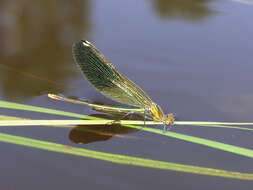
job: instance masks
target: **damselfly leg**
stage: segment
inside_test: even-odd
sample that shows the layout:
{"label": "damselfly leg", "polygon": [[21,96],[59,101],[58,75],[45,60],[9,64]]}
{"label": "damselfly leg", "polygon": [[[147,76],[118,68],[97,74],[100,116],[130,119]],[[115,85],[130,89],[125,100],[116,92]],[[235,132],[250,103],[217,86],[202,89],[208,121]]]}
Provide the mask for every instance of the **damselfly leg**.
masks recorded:
{"label": "damselfly leg", "polygon": [[146,108],[144,111],[144,128],[146,125]]}
{"label": "damselfly leg", "polygon": [[[116,119],[114,120],[116,121],[113,121],[109,124],[115,124],[119,121],[124,119],[129,116],[130,116],[129,119],[131,119],[131,117],[134,113],[135,114],[137,113],[135,111],[131,111],[127,113],[123,115],[123,116]],[[114,115],[112,112],[110,114]],[[115,113],[118,114],[118,113],[119,112]],[[104,113],[106,113],[105,111]]]}

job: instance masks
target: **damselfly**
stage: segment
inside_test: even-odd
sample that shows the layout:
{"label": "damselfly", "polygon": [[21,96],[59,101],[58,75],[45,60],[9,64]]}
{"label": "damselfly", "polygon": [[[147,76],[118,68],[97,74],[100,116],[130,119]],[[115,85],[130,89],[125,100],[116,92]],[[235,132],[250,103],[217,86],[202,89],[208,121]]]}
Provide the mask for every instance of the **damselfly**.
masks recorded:
{"label": "damselfly", "polygon": [[58,95],[52,94],[48,94],[49,97],[54,99],[72,102],[73,103],[84,104],[93,107],[94,110],[100,111],[112,114],[120,114],[127,115],[130,113],[136,113],[143,116],[145,120],[146,118],[157,121],[163,122],[165,126],[171,125],[174,121],[174,114],[165,115],[160,106],[153,102],[151,99],[143,90],[130,80],[124,76],[96,49],[94,45],[89,42],[85,40],[82,40],[73,44],[72,53],[75,61],[85,76],[92,85],[100,92],[107,97],[117,102],[136,107],[134,108],[125,108],[93,104],[87,101],[83,101],[76,99],[68,98]]}

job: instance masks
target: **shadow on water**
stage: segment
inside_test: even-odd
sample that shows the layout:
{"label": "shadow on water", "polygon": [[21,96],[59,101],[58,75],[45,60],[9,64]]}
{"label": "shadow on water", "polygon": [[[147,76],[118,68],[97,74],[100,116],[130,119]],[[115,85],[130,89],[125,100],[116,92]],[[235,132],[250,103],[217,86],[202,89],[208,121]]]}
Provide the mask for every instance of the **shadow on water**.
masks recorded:
{"label": "shadow on water", "polygon": [[16,1],[9,1],[0,1],[0,39],[1,43],[0,50],[0,84],[4,98],[10,99],[14,96],[22,99],[43,94],[49,91],[54,92],[64,92],[68,87],[68,81],[74,77],[75,73],[74,69],[70,68],[69,63],[73,62],[71,53],[72,43],[88,35],[91,26],[90,21],[90,1],[86,0],[67,1],[57,0],[52,1],[48,0],[30,1],[26,0]]}
{"label": "shadow on water", "polygon": [[189,21],[198,21],[206,18],[210,16],[216,12],[210,8],[209,9],[208,4],[214,0],[153,0],[152,3],[154,9],[162,18],[171,19],[177,19]]}
{"label": "shadow on water", "polygon": [[[135,138],[128,136],[124,136],[124,134],[132,133],[137,131],[136,129],[124,127],[119,125],[102,125],[94,126],[86,125],[88,126],[83,125],[82,126],[78,126],[72,129],[69,134],[69,139],[73,142],[79,144],[86,144],[99,141],[104,141],[108,140],[113,137],[124,138]],[[92,116],[109,119],[116,119],[118,118],[110,116],[103,114],[94,114],[90,116]]]}

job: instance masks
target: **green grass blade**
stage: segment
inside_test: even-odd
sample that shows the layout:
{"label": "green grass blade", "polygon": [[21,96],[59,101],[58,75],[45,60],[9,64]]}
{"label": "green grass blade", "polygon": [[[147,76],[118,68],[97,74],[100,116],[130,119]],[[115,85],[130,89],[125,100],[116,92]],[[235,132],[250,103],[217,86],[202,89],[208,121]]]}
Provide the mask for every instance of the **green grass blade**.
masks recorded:
{"label": "green grass blade", "polygon": [[223,170],[214,169],[188,165],[178,164],[169,162],[159,161],[148,159],[122,155],[99,152],[81,148],[71,147],[73,146],[59,144],[46,141],[31,139],[32,138],[22,137],[1,133],[0,134],[0,141],[3,142],[15,144],[50,151],[63,153],[68,154],[96,159],[107,161],[120,164],[124,164],[145,167],[160,169],[191,173],[201,175],[205,175],[236,179],[247,180],[253,180],[253,174],[236,172]]}
{"label": "green grass blade", "polygon": [[236,126],[224,125],[203,125],[195,124],[190,126],[205,127],[220,128],[234,129],[241,130],[253,131],[253,128],[241,127]]}
{"label": "green grass blade", "polygon": [[212,125],[206,125],[208,124],[204,125],[194,124],[194,125],[192,124],[191,126],[201,127],[205,127],[220,128],[233,129],[244,130],[249,131],[253,131],[253,128],[248,128],[251,126],[246,127],[242,127],[227,125],[214,125],[210,124]]}
{"label": "green grass blade", "polygon": [[[129,127],[149,132],[153,133],[167,136],[179,139],[190,142],[199,144],[217,149],[225,151],[244,156],[248,157],[253,158],[253,150],[243,148],[236,146],[205,139],[197,137],[190,136],[168,131],[165,133],[161,130],[153,128],[148,128],[146,127],[144,128],[140,126],[125,124],[123,124],[123,126]],[[24,125],[28,126],[41,125],[62,126],[75,125],[99,124],[105,124],[114,120],[99,120],[95,121],[89,120],[91,121],[83,120],[3,120],[1,121],[0,122],[0,126],[15,126]],[[121,120],[124,121],[128,122],[128,120]]]}
{"label": "green grass blade", "polygon": [[168,131],[165,133],[163,133],[163,131],[157,129],[151,128],[144,128],[139,126],[131,125],[124,125],[131,128],[133,128],[143,130],[149,132],[166,136],[175,138],[186,141],[194,143],[199,144],[217,149],[229,152],[240,155],[248,157],[253,158],[253,150],[240,147],[219,142],[191,136],[177,133]]}
{"label": "green grass blade", "polygon": [[[151,128],[144,128],[140,126],[123,124],[123,126],[129,127],[149,132],[153,133],[167,136],[179,139],[190,142],[199,144],[217,149],[225,151],[234,153],[235,154],[242,155],[248,157],[253,158],[253,154],[252,150],[247,149],[235,146],[222,143],[209,140],[201,138],[191,136],[180,134],[173,132],[169,132],[163,133],[162,130]],[[20,104],[13,103],[2,101],[0,101],[0,107],[3,107],[11,109],[17,109],[30,111],[34,111],[52,114],[66,115],[65,116],[82,118],[91,119],[100,119],[94,117],[86,116],[79,114],[72,113],[49,109],[32,106],[28,106]],[[186,121],[182,123],[186,124]],[[216,122],[211,122],[212,123],[218,123]],[[208,122],[205,122],[206,124],[210,122]],[[139,121],[142,122],[144,121]],[[199,123],[201,122],[196,122]]]}
{"label": "green grass blade", "polygon": [[[100,120],[100,118],[93,117],[75,113],[62,111],[53,109],[46,108],[35,106],[26,105],[22,104],[5,101],[0,100],[0,108],[13,109],[27,111],[37,112],[49,114],[58,115],[64,116],[77,118],[81,119],[85,119]],[[195,121],[175,121],[174,125],[197,125],[201,126],[220,125],[253,125],[253,123],[248,123],[250,122],[244,123],[222,122],[215,122],[209,121],[211,122]],[[146,124],[149,125],[161,125],[164,123],[160,122],[152,121],[147,121]],[[138,125],[143,125],[143,121],[135,121],[135,124]]]}
{"label": "green grass blade", "polygon": [[0,115],[0,120],[26,120],[27,118],[16,117],[12,116],[2,115]]}
{"label": "green grass blade", "polygon": [[69,112],[62,111],[46,108],[34,106],[27,105],[16,103],[5,101],[1,101],[0,99],[0,108],[12,109],[26,111],[38,112],[43,113],[56,115],[72,117],[82,119],[97,119],[94,117],[88,116],[80,114]]}

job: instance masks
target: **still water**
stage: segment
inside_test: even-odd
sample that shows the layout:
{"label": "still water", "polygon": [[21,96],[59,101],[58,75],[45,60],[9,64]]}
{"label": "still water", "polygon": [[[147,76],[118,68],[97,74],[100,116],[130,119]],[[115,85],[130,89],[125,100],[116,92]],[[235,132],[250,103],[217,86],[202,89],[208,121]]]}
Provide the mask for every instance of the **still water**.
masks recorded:
{"label": "still water", "polygon": [[[162,106],[166,113],[175,112],[178,120],[228,121],[237,122],[253,121],[253,78],[252,74],[253,66],[253,1],[249,0],[142,0],[136,1],[96,0],[56,1],[44,0],[34,2],[26,0],[2,0],[0,4],[0,98],[4,100],[86,114],[96,114],[90,108],[47,99],[47,93],[60,93],[70,96],[84,97],[92,101],[113,105],[117,104],[99,94],[83,77],[73,61],[71,53],[72,43],[82,39],[89,40],[124,74],[144,89],[155,102]],[[119,189],[213,189],[253,189],[253,182],[205,176],[114,164],[98,160],[67,155],[8,144],[0,143],[0,189],[7,189]],[[89,132],[81,132],[76,128],[72,130],[40,127],[15,127],[11,128],[1,128],[1,132],[75,146],[93,150],[134,156],[185,164],[236,171],[253,173],[252,159],[174,139],[124,128],[112,128],[109,136],[92,132],[93,128],[86,129]],[[172,131],[253,149],[252,132],[223,129],[215,129],[185,126],[177,126]],[[5,114],[38,119],[62,119],[63,117],[34,113],[0,109],[0,114]],[[107,131],[95,126],[96,131]]]}

